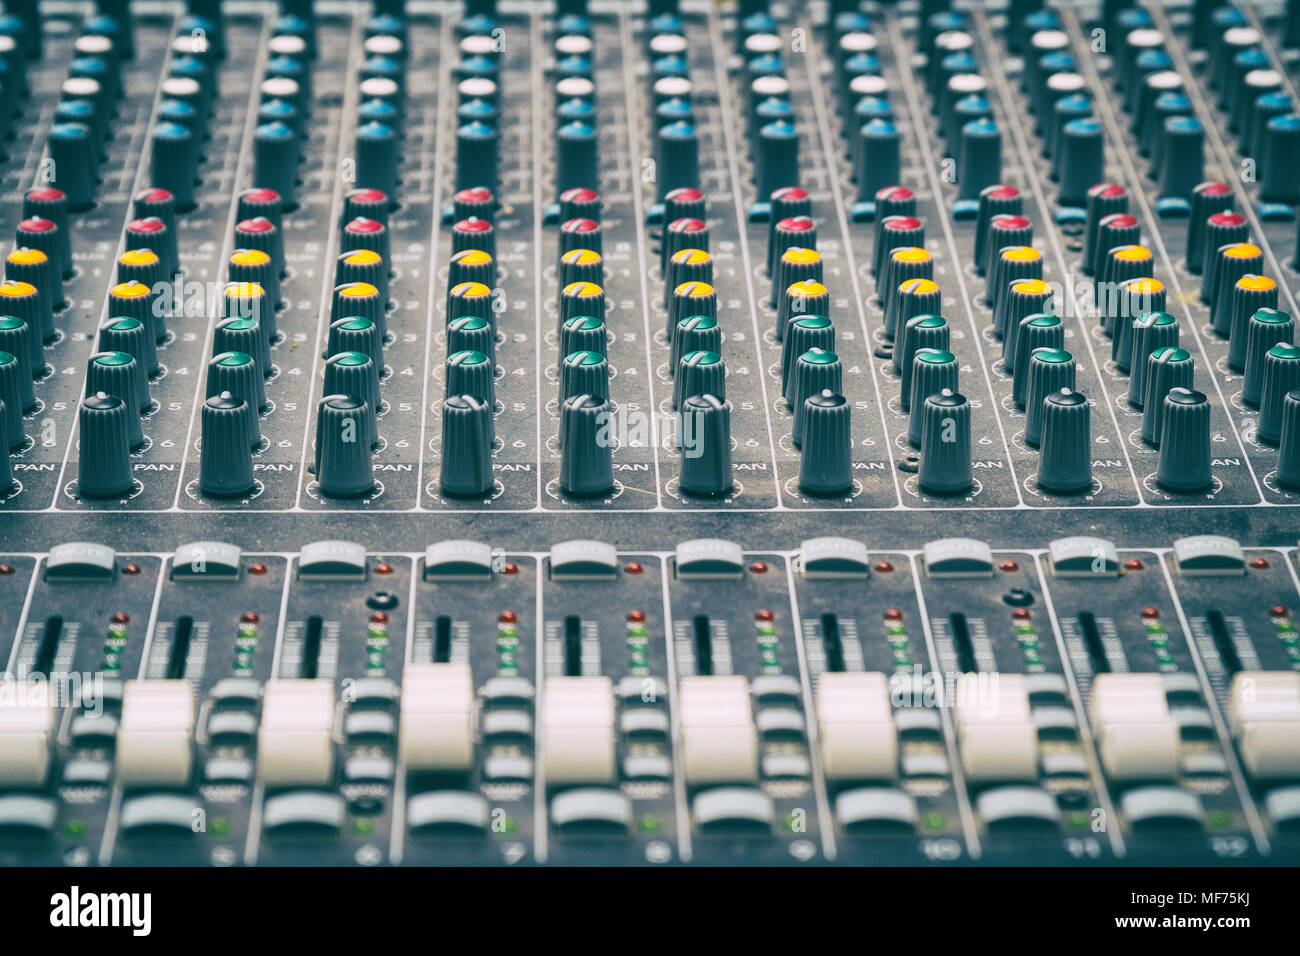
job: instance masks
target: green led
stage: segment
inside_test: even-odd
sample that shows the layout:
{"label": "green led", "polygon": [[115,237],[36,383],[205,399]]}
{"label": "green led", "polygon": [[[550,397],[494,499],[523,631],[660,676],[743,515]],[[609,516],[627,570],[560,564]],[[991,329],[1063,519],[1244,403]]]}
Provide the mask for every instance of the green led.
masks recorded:
{"label": "green led", "polygon": [[1231,814],[1223,810],[1212,811],[1208,816],[1207,821],[1210,826],[1217,829],[1224,829],[1229,828],[1232,824],[1232,818]]}
{"label": "green led", "polygon": [[904,626],[900,624],[891,624],[886,626],[886,634],[891,635],[906,635],[906,630]]}
{"label": "green led", "polygon": [[1283,618],[1278,618],[1276,621],[1276,630],[1283,632],[1295,632],[1296,628],[1294,622],[1289,619]]}
{"label": "green led", "polygon": [[246,639],[255,641],[259,636],[259,631],[255,628],[241,628],[238,633],[238,637],[242,639]]}
{"label": "green led", "polygon": [[372,667],[382,667],[384,663],[384,655],[372,653],[367,656],[367,666]]}
{"label": "green led", "polygon": [[923,826],[928,830],[941,830],[945,828],[946,824],[946,818],[942,813],[936,812],[930,812],[923,818]]}
{"label": "green led", "polygon": [[1300,635],[1293,633],[1282,634],[1280,639],[1283,641],[1284,646],[1293,647],[1300,644]]}
{"label": "green led", "polygon": [[771,651],[764,651],[761,656],[762,660],[765,665],[774,665],[778,663],[779,659],[776,653]]}
{"label": "green led", "polygon": [[512,625],[507,625],[499,628],[499,636],[503,638],[518,639],[518,631],[516,627]]}
{"label": "green led", "polygon": [[208,825],[208,832],[215,836],[224,836],[229,832],[230,828],[229,821],[223,817],[218,817],[211,820]]}
{"label": "green led", "polygon": [[643,833],[654,833],[659,831],[661,827],[661,820],[657,816],[650,814],[646,814],[641,817],[638,822],[638,829]]}
{"label": "green led", "polygon": [[776,628],[771,625],[762,625],[757,628],[757,632],[759,636],[766,637],[776,636],[777,632]]}
{"label": "green led", "polygon": [[374,822],[367,818],[359,818],[353,822],[353,831],[359,835],[368,835],[374,831]]}
{"label": "green led", "polygon": [[1041,664],[1042,660],[1041,656],[1036,650],[1026,650],[1025,655],[1025,661],[1030,664]]}
{"label": "green led", "polygon": [[1162,633],[1162,634],[1150,637],[1149,643],[1153,646],[1159,648],[1168,646],[1169,639],[1167,634]]}
{"label": "green led", "polygon": [[112,672],[120,671],[121,667],[120,661],[115,658],[104,661],[103,671]]}
{"label": "green led", "polygon": [[87,825],[83,820],[75,818],[67,821],[64,826],[64,833],[67,837],[76,839],[85,835],[87,831]]}
{"label": "green led", "polygon": [[627,633],[629,637],[643,638],[647,636],[647,630],[644,625],[636,624],[638,625],[630,625],[627,629]]}
{"label": "green led", "polygon": [[515,831],[517,827],[517,823],[513,817],[506,815],[500,822],[499,828],[498,832],[509,834]]}
{"label": "green led", "polygon": [[1066,819],[1069,827],[1076,829],[1083,829],[1089,827],[1091,823],[1089,814],[1083,811],[1076,810],[1069,813]]}
{"label": "green led", "polygon": [[1018,624],[1015,629],[1017,634],[1026,635],[1036,634],[1036,629],[1034,625],[1030,624]]}

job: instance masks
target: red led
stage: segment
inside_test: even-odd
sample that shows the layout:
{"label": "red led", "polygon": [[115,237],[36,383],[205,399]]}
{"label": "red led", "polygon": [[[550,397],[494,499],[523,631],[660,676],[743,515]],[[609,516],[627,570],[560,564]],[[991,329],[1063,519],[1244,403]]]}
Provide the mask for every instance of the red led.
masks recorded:
{"label": "red led", "polygon": [[1024,621],[1032,619],[1032,612],[1027,608],[1017,608],[1012,611],[1012,618],[1017,621]]}
{"label": "red led", "polygon": [[1015,572],[1019,570],[1019,566],[1018,563],[1012,560],[1003,561],[999,566],[1003,572]]}
{"label": "red led", "polygon": [[627,616],[627,621],[634,623],[641,623],[646,620],[646,616],[645,612],[638,609],[630,611]]}
{"label": "red led", "polygon": [[514,562],[506,562],[502,568],[502,574],[513,575],[518,573],[519,569],[518,565]]}
{"label": "red led", "polygon": [[376,611],[371,614],[369,619],[371,623],[378,624],[386,624],[389,620],[389,615],[383,611]]}
{"label": "red led", "polygon": [[129,575],[136,575],[141,572],[141,568],[137,565],[132,563],[133,564],[127,564],[123,569],[123,573]]}
{"label": "red led", "polygon": [[901,621],[904,615],[902,610],[897,608],[890,608],[884,612],[883,616],[884,620],[894,622]]}
{"label": "red led", "polygon": [[1125,562],[1124,567],[1127,571],[1136,572],[1141,571],[1145,568],[1141,560],[1134,558]]}
{"label": "red led", "polygon": [[884,560],[880,560],[874,566],[874,570],[878,573],[891,573],[894,569],[893,565],[889,562]]}
{"label": "red led", "polygon": [[14,567],[8,564],[0,564],[0,575],[8,576],[14,574]]}
{"label": "red led", "polygon": [[1271,617],[1280,618],[1285,618],[1289,616],[1289,610],[1287,607],[1280,605],[1274,605],[1269,612]]}
{"label": "red led", "polygon": [[1264,570],[1269,568],[1269,561],[1263,557],[1256,557],[1250,561],[1250,565],[1253,569]]}
{"label": "red led", "polygon": [[1150,620],[1159,619],[1161,615],[1159,609],[1153,606],[1149,606],[1142,609],[1141,614],[1142,618]]}
{"label": "red led", "polygon": [[124,612],[115,612],[111,618],[111,622],[115,624],[125,624],[129,623],[130,619],[129,615]]}
{"label": "red led", "polygon": [[382,575],[387,575],[393,573],[393,566],[385,562],[380,562],[375,567],[375,573]]}
{"label": "red led", "polygon": [[254,611],[245,611],[240,618],[241,623],[250,624],[255,624],[260,622],[260,615]]}
{"label": "red led", "polygon": [[249,570],[250,574],[261,575],[268,573],[268,567],[263,563],[257,562],[250,565]]}
{"label": "red led", "polygon": [[516,613],[512,610],[506,610],[501,612],[498,618],[499,623],[506,624],[511,624],[516,623],[518,618]]}
{"label": "red led", "polygon": [[775,616],[774,612],[769,609],[761,609],[755,615],[757,620],[761,622],[770,622],[774,620]]}
{"label": "red led", "polygon": [[631,561],[625,567],[625,572],[630,575],[638,575],[643,573],[644,567],[639,562]]}
{"label": "red led", "polygon": [[769,570],[767,563],[762,561],[756,561],[751,564],[749,569],[752,573],[759,574],[765,573]]}

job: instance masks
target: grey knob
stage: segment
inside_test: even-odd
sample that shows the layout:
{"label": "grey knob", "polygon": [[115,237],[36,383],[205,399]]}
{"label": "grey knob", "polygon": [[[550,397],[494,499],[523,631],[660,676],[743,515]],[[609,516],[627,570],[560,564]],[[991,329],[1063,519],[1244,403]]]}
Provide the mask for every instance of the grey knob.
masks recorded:
{"label": "grey knob", "polygon": [[1178,345],[1180,332],[1178,322],[1175,316],[1165,310],[1142,314],[1132,323],[1132,342],[1129,359],[1130,373],[1129,402],[1137,408],[1142,408],[1145,397],[1146,367],[1149,355],[1160,348]]}
{"label": "grey knob", "polygon": [[1047,396],[1063,389],[1073,390],[1075,385],[1076,365],[1071,353],[1062,348],[1042,348],[1031,352],[1028,362],[1025,402],[1026,416],[1025,441],[1032,447],[1037,447],[1041,444],[1044,401]]}
{"label": "grey knob", "polygon": [[1142,439],[1155,446],[1160,446],[1164,419],[1164,398],[1172,388],[1192,388],[1194,373],[1194,362],[1189,352],[1177,347],[1165,347],[1154,350],[1147,358],[1143,411]]}
{"label": "grey knob", "polygon": [[[145,326],[133,317],[109,318],[100,327],[98,341],[99,351],[120,351],[132,355],[145,373],[146,389],[143,397],[147,406],[149,399],[147,384],[147,377],[161,371],[157,357],[156,344]],[[217,349],[216,351],[226,351],[232,349]]]}
{"label": "grey knob", "polygon": [[1248,321],[1246,332],[1247,342],[1242,397],[1244,403],[1253,407],[1258,406],[1262,398],[1264,373],[1268,353],[1275,345],[1293,342],[1295,326],[1290,314],[1274,309],[1262,309],[1255,312]]}
{"label": "grey knob", "polygon": [[265,405],[264,380],[253,358],[246,353],[235,352],[217,354],[209,361],[206,393],[208,397],[226,392],[243,399],[245,403],[251,444],[255,446],[261,440],[259,412]]}
{"label": "grey knob", "polygon": [[366,355],[360,352],[345,352],[330,356],[326,361],[324,375],[324,394],[329,395],[349,395],[362,400],[368,407],[368,436],[372,447],[378,443],[376,412],[381,407],[378,372],[374,362]]}
{"label": "grey knob", "polygon": [[1054,494],[1071,495],[1088,491],[1092,484],[1091,457],[1090,408],[1088,400],[1082,393],[1068,389],[1062,389],[1048,395],[1044,401],[1042,415],[1040,459],[1037,480],[1040,487]]}
{"label": "grey knob", "polygon": [[141,404],[141,394],[147,392],[141,368],[129,354],[122,352],[101,352],[91,356],[88,362],[86,381],[86,395],[101,393],[121,397],[127,401],[126,415],[130,447],[135,448],[143,445],[144,438],[139,411]]}
{"label": "grey knob", "polygon": [[602,352],[592,351],[580,351],[567,354],[560,363],[559,368],[560,381],[558,403],[562,406],[569,396],[577,394],[587,394],[595,396],[604,401],[609,400],[609,369],[607,360]]}
{"label": "grey knob", "polygon": [[1112,359],[1120,372],[1131,373],[1132,347],[1134,332],[1134,324],[1141,316],[1153,312],[1164,312],[1166,308],[1166,289],[1161,281],[1148,277],[1141,277],[1123,281],[1118,288],[1118,309],[1105,325],[1112,333]]}
{"label": "grey knob", "polygon": [[99,498],[119,498],[128,494],[133,487],[132,472],[130,461],[128,406],[122,398],[100,393],[83,399],[79,413],[80,451],[78,470],[78,493],[80,497]]}
{"label": "grey knob", "polygon": [[32,389],[30,376],[25,375],[20,358],[12,353],[0,350],[0,400],[4,405],[5,435],[6,443],[0,446],[0,450],[6,453],[10,450],[21,448],[26,442],[23,421],[23,407],[22,388]]}
{"label": "grey knob", "polygon": [[835,330],[830,319],[823,315],[806,315],[795,318],[790,324],[782,341],[781,374],[782,396],[793,409],[794,369],[798,357],[811,350],[820,349],[829,352],[834,352]]}
{"label": "grey knob", "polygon": [[227,352],[240,352],[252,356],[259,373],[265,378],[272,374],[272,369],[268,344],[259,319],[251,317],[237,317],[224,318],[214,326],[213,347],[213,354],[221,354]]}
{"label": "grey knob", "polygon": [[[372,320],[360,316],[340,318],[329,325],[325,356],[348,352],[360,353],[370,358],[377,372],[381,372],[383,367],[383,347],[378,328]],[[451,324],[448,328],[448,340],[451,341]],[[470,322],[479,320],[467,319],[462,321]]]}
{"label": "grey knob", "polygon": [[15,356],[21,365],[26,388],[23,398],[23,408],[35,408],[34,393],[28,395],[32,390],[33,373],[40,374],[43,370],[45,364],[42,346],[38,337],[33,334],[27,321],[20,316],[0,316],[0,349]]}
{"label": "grey knob", "polygon": [[1207,489],[1212,485],[1210,434],[1210,406],[1206,395],[1192,389],[1179,387],[1170,390],[1163,400],[1162,433],[1157,471],[1157,482],[1162,488],[1181,493],[1199,492]]}
{"label": "grey knob", "polygon": [[1287,343],[1279,343],[1266,353],[1262,379],[1258,435],[1259,439],[1269,444],[1278,444],[1282,436],[1282,406],[1284,395],[1300,387],[1300,347]]}
{"label": "grey knob", "polygon": [[[698,351],[714,352],[720,354],[722,343],[721,329],[715,317],[704,315],[695,315],[680,319],[674,327],[670,347],[669,373],[675,375],[682,356]],[[602,337],[602,352],[605,343]]]}
{"label": "grey knob", "polygon": [[707,497],[722,495],[730,490],[733,485],[731,455],[730,408],[726,402],[713,395],[707,394],[689,397],[683,404],[678,442],[681,450],[681,463],[679,475],[679,486],[682,492],[689,495]]}
{"label": "grey knob", "polygon": [[199,487],[203,495],[217,497],[238,497],[254,489],[255,483],[250,449],[252,444],[248,432],[246,402],[226,391],[206,399],[201,411],[201,430],[202,438]]}
{"label": "grey knob", "polygon": [[604,495],[613,488],[612,463],[612,449],[609,442],[600,437],[602,431],[607,430],[608,403],[594,396],[579,394],[570,397],[562,406],[560,439],[562,448],[560,488],[567,495],[577,497]]}
{"label": "grey knob", "polygon": [[966,397],[946,388],[925,398],[921,413],[923,417],[922,439],[918,478],[920,489],[928,495],[951,496],[966,494],[973,485],[971,459],[970,432],[970,407]]}
{"label": "grey knob", "polygon": [[446,364],[445,394],[449,396],[469,394],[478,398],[491,408],[495,408],[495,394],[494,367],[486,354],[475,351],[463,351],[449,354]]}
{"label": "grey knob", "polygon": [[956,391],[959,368],[955,355],[947,349],[920,349],[913,355],[909,389],[909,418],[908,441],[914,447],[921,447],[923,438],[925,398],[944,390]]}
{"label": "grey knob", "polygon": [[1029,389],[1029,358],[1037,349],[1063,349],[1065,342],[1064,328],[1058,315],[1047,314],[1032,314],[1019,319],[1014,336],[1015,346],[1015,357],[1013,373],[1013,399],[1018,408],[1025,408]]}
{"label": "grey knob", "polygon": [[1262,310],[1273,311],[1278,308],[1278,284],[1271,278],[1259,275],[1246,275],[1239,278],[1229,293],[1231,315],[1227,361],[1228,369],[1240,373],[1245,371],[1248,353],[1249,329],[1252,317]]}
{"label": "grey knob", "polygon": [[1279,461],[1277,469],[1277,480],[1281,486],[1293,491],[1300,491],[1300,391],[1293,391],[1286,394],[1282,401],[1282,434],[1279,449]]}
{"label": "grey knob", "polygon": [[699,395],[713,395],[725,402],[725,382],[726,376],[725,365],[719,353],[707,351],[697,351],[684,354],[679,362],[674,381],[673,408],[680,410],[687,399]]}
{"label": "grey knob", "polygon": [[607,349],[607,330],[603,321],[593,316],[573,316],[562,325],[560,332],[560,354],[565,355],[579,351],[589,351],[605,354]]}
{"label": "grey knob", "polygon": [[484,497],[493,487],[492,452],[494,429],[492,411],[484,402],[472,395],[452,395],[444,401],[442,423],[442,453],[440,487],[443,494],[454,497]]}
{"label": "grey knob", "polygon": [[845,494],[852,489],[852,471],[851,407],[844,397],[828,388],[805,398],[803,405],[805,431],[800,464],[799,485],[801,490],[809,495],[825,496]]}
{"label": "grey knob", "polygon": [[374,482],[371,460],[371,410],[364,399],[351,395],[333,394],[323,398],[318,405],[316,435],[315,472],[320,494],[330,498],[350,498],[363,496],[373,490]]}
{"label": "grey knob", "polygon": [[842,393],[842,364],[837,354],[820,348],[814,348],[803,353],[796,360],[793,371],[792,408],[793,417],[792,440],[796,447],[802,446],[805,405],[808,398],[825,390],[838,394]]}

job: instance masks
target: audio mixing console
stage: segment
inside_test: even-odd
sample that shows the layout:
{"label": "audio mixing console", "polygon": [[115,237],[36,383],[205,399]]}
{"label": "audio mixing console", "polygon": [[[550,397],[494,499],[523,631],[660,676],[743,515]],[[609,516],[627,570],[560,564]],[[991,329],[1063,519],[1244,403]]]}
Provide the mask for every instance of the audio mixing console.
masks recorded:
{"label": "audio mixing console", "polygon": [[0,230],[6,237],[0,304],[0,736],[0,862],[13,865],[1300,863],[1300,276],[1300,2],[609,0],[6,0],[0,22]]}

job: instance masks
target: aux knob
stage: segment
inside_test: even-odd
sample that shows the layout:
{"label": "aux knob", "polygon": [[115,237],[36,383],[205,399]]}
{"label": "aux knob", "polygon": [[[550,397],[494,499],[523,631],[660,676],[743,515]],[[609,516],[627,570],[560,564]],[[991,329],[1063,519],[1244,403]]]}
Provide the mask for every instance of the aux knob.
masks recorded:
{"label": "aux knob", "polygon": [[315,450],[315,472],[320,494],[330,498],[354,498],[369,494],[374,487],[370,448],[370,430],[373,413],[364,400],[355,396],[337,394],[324,396],[318,405]]}
{"label": "aux knob", "polygon": [[559,485],[564,494],[574,497],[591,497],[608,493],[614,486],[612,471],[612,449],[609,441],[601,436],[608,433],[609,404],[593,395],[578,394],[569,397],[561,408],[560,438],[562,457]]}
{"label": "aux knob", "polygon": [[98,393],[87,397],[81,403],[78,422],[80,437],[77,492],[81,498],[120,498],[130,493],[134,485],[130,460],[129,425],[129,410],[126,402],[119,396]]}
{"label": "aux knob", "polygon": [[1212,486],[1210,423],[1210,404],[1204,393],[1188,388],[1172,388],[1165,396],[1163,402],[1160,450],[1156,478],[1161,488],[1180,493],[1192,493],[1206,490]]}
{"label": "aux knob", "polygon": [[918,485],[924,493],[937,496],[953,496],[966,494],[973,486],[970,444],[970,407],[966,397],[945,387],[937,393],[927,396],[920,411],[923,419],[920,459],[918,469]]}
{"label": "aux knob", "polygon": [[1037,480],[1039,486],[1050,493],[1062,495],[1082,494],[1092,487],[1091,458],[1090,409],[1088,399],[1081,393],[1065,387],[1046,396],[1041,413],[1040,459]]}
{"label": "aux knob", "polygon": [[238,497],[246,494],[256,486],[250,449],[252,444],[247,429],[248,415],[244,400],[224,391],[206,399],[201,411],[201,432],[202,438],[199,487],[202,494],[214,497]]}
{"label": "aux knob", "polygon": [[710,497],[726,494],[733,485],[731,456],[730,407],[724,400],[710,394],[690,396],[682,405],[678,443],[681,448],[681,459],[678,484],[682,492],[691,496]]}
{"label": "aux knob", "polygon": [[487,404],[472,395],[451,395],[444,401],[442,421],[442,455],[440,477],[440,488],[443,494],[453,497],[483,497],[491,491],[493,484],[491,452],[493,437],[492,411]]}

